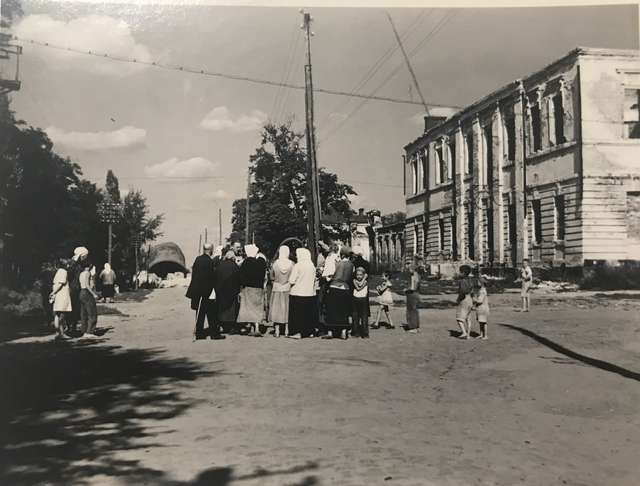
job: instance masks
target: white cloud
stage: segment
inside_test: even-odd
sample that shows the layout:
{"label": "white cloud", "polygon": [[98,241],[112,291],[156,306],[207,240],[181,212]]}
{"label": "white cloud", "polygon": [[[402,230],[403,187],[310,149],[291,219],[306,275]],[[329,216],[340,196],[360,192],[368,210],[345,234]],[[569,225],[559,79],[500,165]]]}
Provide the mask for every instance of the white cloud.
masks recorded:
{"label": "white cloud", "polygon": [[145,174],[152,177],[179,178],[195,178],[211,176],[215,174],[218,164],[202,157],[196,157],[184,160],[180,160],[174,157],[163,162],[149,166],[145,166],[144,170]]}
{"label": "white cloud", "polygon": [[[26,16],[14,26],[13,33],[21,40],[32,40],[66,48],[71,48],[119,57],[124,57],[146,62],[152,61],[148,47],[137,42],[129,25],[125,21],[102,15],[90,15],[76,18],[67,22],[55,19],[48,15],[39,14]],[[25,42],[25,49],[39,56],[53,68],[60,70],[80,69],[103,75],[124,76],[143,69],[143,65],[137,64],[117,62],[106,59],[68,51],[35,46]]]}
{"label": "white cloud", "polygon": [[52,126],[45,130],[48,135],[54,144],[70,148],[89,151],[95,151],[111,149],[118,149],[127,148],[143,144],[146,139],[146,130],[130,126],[126,126],[116,130],[110,131],[86,132],[68,131]]}
{"label": "white cloud", "polygon": [[208,192],[202,194],[201,197],[203,199],[209,201],[225,199],[229,199],[230,195],[227,191],[220,189],[217,190]]}
{"label": "white cloud", "polygon": [[210,111],[200,123],[200,127],[207,130],[216,131],[229,130],[235,132],[247,132],[261,129],[268,117],[264,112],[256,109],[247,114],[241,114],[234,119],[226,106],[219,106]]}

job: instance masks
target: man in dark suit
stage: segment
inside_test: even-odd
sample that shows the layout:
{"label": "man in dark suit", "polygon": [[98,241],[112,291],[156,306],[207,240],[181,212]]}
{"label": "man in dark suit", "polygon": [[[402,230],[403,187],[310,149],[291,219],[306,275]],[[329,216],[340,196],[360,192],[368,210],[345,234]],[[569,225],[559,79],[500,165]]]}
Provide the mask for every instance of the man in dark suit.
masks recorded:
{"label": "man in dark suit", "polygon": [[214,288],[215,282],[215,274],[214,263],[212,259],[213,248],[212,244],[206,243],[203,247],[203,254],[197,257],[193,264],[191,282],[185,296],[191,300],[191,308],[196,310],[196,322],[195,339],[206,339],[207,335],[204,329],[204,321],[206,316],[208,327],[208,333],[212,339],[224,339],[225,337],[220,332],[216,317],[216,297]]}

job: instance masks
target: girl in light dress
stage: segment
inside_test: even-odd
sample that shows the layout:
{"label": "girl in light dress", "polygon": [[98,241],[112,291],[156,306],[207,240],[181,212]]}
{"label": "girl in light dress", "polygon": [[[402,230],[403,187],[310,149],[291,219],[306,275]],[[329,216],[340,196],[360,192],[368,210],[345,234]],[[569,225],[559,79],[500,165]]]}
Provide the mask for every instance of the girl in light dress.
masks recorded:
{"label": "girl in light dress", "polygon": [[53,286],[52,291],[49,297],[49,301],[53,304],[54,320],[54,326],[57,332],[56,339],[67,339],[65,333],[66,327],[66,315],[72,312],[72,308],[67,269],[68,265],[68,260],[61,259],[53,279]]}
{"label": "girl in light dress", "polygon": [[382,312],[384,311],[388,324],[389,329],[394,327],[390,313],[390,306],[393,305],[393,297],[391,291],[392,285],[388,273],[384,272],[382,275],[382,282],[376,289],[379,295],[378,300],[379,306],[375,322],[372,326],[372,328],[377,329],[379,328],[379,323]]}
{"label": "girl in light dress", "polygon": [[472,295],[472,299],[480,329],[480,333],[479,338],[484,340],[488,339],[488,319],[490,311],[489,308],[488,294],[484,280],[480,276],[475,280]]}

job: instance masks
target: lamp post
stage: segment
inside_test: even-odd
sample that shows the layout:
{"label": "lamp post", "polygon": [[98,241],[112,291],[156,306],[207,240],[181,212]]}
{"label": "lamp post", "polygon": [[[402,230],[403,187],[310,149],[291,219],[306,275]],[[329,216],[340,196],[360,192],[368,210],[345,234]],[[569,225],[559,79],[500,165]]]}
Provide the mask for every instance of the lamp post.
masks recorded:
{"label": "lamp post", "polygon": [[102,202],[101,202],[98,208],[98,215],[101,222],[108,225],[108,262],[111,266],[112,260],[112,230],[113,224],[118,222],[121,216],[122,204],[113,201],[109,198],[107,198]]}
{"label": "lamp post", "polygon": [[139,268],[139,249],[142,243],[144,243],[144,239],[143,235],[135,235],[132,240],[134,246],[135,258],[135,274],[134,287],[137,291],[138,287],[138,276],[140,271]]}

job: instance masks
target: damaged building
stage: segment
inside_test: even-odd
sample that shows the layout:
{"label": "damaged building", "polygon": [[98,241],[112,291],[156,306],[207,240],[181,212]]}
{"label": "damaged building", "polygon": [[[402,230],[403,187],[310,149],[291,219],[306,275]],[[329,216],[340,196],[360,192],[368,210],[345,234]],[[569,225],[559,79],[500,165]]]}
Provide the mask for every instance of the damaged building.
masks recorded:
{"label": "damaged building", "polygon": [[424,134],[404,147],[404,179],[406,210],[403,244],[407,261],[420,257],[435,272],[453,272],[461,262],[472,262],[495,268],[514,268],[527,257],[534,267],[580,268],[604,261],[640,261],[640,51],[578,48],[534,74],[509,84],[447,118],[426,116]]}

